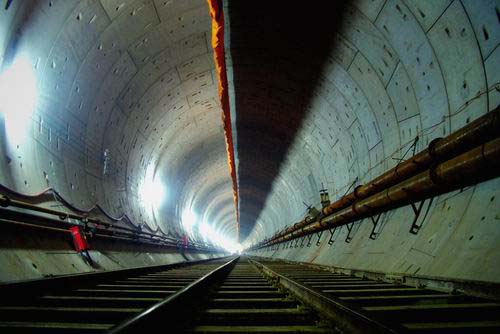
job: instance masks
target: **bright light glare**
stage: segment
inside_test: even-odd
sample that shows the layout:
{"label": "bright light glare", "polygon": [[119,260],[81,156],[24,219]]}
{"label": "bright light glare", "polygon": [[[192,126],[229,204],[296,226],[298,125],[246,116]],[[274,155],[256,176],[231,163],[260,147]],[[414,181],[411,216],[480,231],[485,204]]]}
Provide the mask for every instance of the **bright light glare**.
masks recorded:
{"label": "bright light glare", "polygon": [[181,221],[185,231],[189,234],[192,234],[193,230],[193,227],[196,225],[198,218],[197,216],[191,209],[187,208],[182,213]]}
{"label": "bright light glare", "polygon": [[243,247],[238,243],[232,240],[226,238],[213,229],[208,223],[202,222],[199,227],[199,231],[204,238],[209,240],[213,243],[223,248],[232,253],[241,253]]}
{"label": "bright light glare", "polygon": [[198,215],[190,208],[187,208],[182,211],[181,221],[185,231],[188,234],[193,235],[193,231],[196,227],[199,234],[205,241],[209,241],[213,244],[218,246],[232,253],[241,253],[243,248],[240,244],[232,240],[226,238],[219,233],[209,224],[203,221],[200,224]]}
{"label": "bright light glare", "polygon": [[11,65],[0,74],[0,112],[4,115],[7,137],[11,144],[19,144],[23,142],[26,136],[37,101],[37,88],[36,79],[31,63],[24,57],[18,57]]}
{"label": "bright light glare", "polygon": [[150,207],[157,210],[162,203],[165,197],[165,190],[164,186],[160,180],[156,179],[147,178],[139,188],[139,195],[143,203],[146,207]]}

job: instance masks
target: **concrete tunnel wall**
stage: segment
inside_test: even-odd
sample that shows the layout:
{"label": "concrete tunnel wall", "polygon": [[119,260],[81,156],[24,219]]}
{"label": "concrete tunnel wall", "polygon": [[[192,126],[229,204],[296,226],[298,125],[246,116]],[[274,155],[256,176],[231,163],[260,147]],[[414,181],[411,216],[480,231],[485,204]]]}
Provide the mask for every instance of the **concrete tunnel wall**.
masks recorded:
{"label": "concrete tunnel wall", "polygon": [[[349,9],[343,26],[309,107],[309,113],[282,168],[250,239],[257,240],[272,236],[276,231],[301,220],[307,211],[303,203],[320,207],[319,188],[328,188],[332,200],[339,199],[351,186],[365,183],[397,164],[411,146],[418,134],[416,152],[425,149],[432,139],[446,135],[498,106],[500,97],[498,84],[500,27],[498,18],[499,4],[491,1],[358,1]],[[427,215],[422,214],[417,222],[424,225],[417,236],[409,233],[414,214],[410,205],[381,215],[377,240],[369,240],[372,224],[369,218],[354,224],[350,243],[344,242],[349,232],[345,226],[335,231],[333,245],[328,245],[330,232],[323,233],[320,247],[315,246],[317,235],[313,237],[312,246],[254,252],[259,255],[360,270],[490,281],[499,281],[500,248],[499,209],[500,180],[496,179],[482,184],[439,196],[434,199]]]}
{"label": "concrete tunnel wall", "polygon": [[[4,69],[21,57],[27,60],[35,76],[38,95],[35,111],[28,116],[26,137],[9,137],[9,118],[3,118],[0,164],[0,183],[23,193],[35,193],[52,186],[76,206],[87,208],[98,203],[113,215],[128,214],[136,223],[183,233],[182,212],[191,209],[233,238],[236,234],[235,215],[217,92],[217,82],[210,43],[210,20],[206,1],[119,0],[45,1],[14,1],[8,10],[0,10],[0,61]],[[319,191],[324,183],[332,199],[340,197],[353,183],[362,184],[395,165],[419,135],[416,151],[423,150],[432,139],[446,135],[499,105],[499,3],[494,1],[450,0],[431,1],[357,0],[346,8],[342,25],[308,107],[308,112],[280,169],[245,245],[251,244],[300,219],[306,214],[303,202],[319,207]],[[349,268],[492,281],[499,281],[499,179],[436,197],[418,235],[408,233],[413,214],[409,206],[384,215],[379,237],[373,241],[368,238],[371,223],[355,224],[351,243],[345,243],[346,228],[336,232],[334,245],[315,246],[257,254]],[[8,280],[90,270],[73,251],[47,252],[41,247],[18,246],[1,249],[2,280]],[[185,260],[180,255],[134,251],[94,252],[104,269]],[[138,188],[154,176],[166,182],[167,199],[155,213],[141,202]],[[226,53],[232,114],[236,120],[239,108],[235,96],[234,67],[230,36],[231,18],[226,11]],[[293,90],[275,90],[268,104],[292,99]],[[287,80],[283,74],[268,72],[263,80]],[[236,142],[236,156],[244,157]],[[110,157],[105,169],[104,151]],[[235,0],[224,2],[226,10]],[[247,166],[237,164],[239,171]]]}
{"label": "concrete tunnel wall", "polygon": [[[86,209],[98,204],[113,216],[128,215],[136,225],[147,224],[154,230],[159,227],[165,232],[184,234],[180,218],[185,210],[209,208],[202,213],[209,217],[217,215],[209,209],[232,196],[217,92],[217,81],[212,57],[210,18],[206,1],[96,1],[56,0],[50,1],[14,1],[7,10],[0,9],[0,60],[4,71],[21,59],[29,64],[35,78],[38,94],[35,109],[22,120],[24,136],[11,136],[8,131],[20,132],[20,128],[10,129],[18,121],[3,117],[0,165],[0,183],[25,194],[35,194],[48,187],[54,188],[74,206]],[[91,270],[67,244],[55,241],[64,252],[44,251],[49,241],[35,240],[29,250],[22,249],[24,245],[3,245],[0,261],[3,269],[0,281]],[[92,255],[103,269],[167,263],[214,256],[205,254],[173,254],[169,251],[131,249],[126,251],[94,251]],[[154,212],[141,198],[139,188],[154,178],[167,182],[166,202]],[[234,221],[234,207],[217,221]],[[215,189],[218,196],[206,196]]]}

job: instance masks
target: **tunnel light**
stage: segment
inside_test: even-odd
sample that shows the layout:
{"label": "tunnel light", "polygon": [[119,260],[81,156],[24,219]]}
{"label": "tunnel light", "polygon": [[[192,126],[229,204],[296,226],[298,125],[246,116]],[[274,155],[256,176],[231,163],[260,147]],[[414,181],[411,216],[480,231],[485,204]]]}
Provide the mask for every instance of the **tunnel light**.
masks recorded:
{"label": "tunnel light", "polygon": [[202,236],[207,240],[223,248],[232,253],[241,253],[242,249],[242,245],[234,241],[227,238],[219,233],[209,224],[205,222],[202,222],[199,227],[199,231]]}
{"label": "tunnel light", "polygon": [[238,243],[234,241],[227,238],[216,231],[211,225],[204,221],[200,222],[198,215],[190,208],[187,208],[182,212],[181,221],[184,229],[187,234],[192,235],[195,229],[197,229],[202,238],[206,241],[210,241],[211,243],[223,248],[232,253],[241,253],[243,247]]}
{"label": "tunnel light", "polygon": [[147,178],[139,188],[139,195],[142,201],[144,206],[149,207],[153,209],[158,209],[163,202],[165,197],[165,188],[161,180],[157,179],[153,179]]}
{"label": "tunnel light", "polygon": [[0,113],[4,116],[7,139],[11,144],[21,144],[27,136],[27,132],[31,122],[31,117],[34,111],[37,101],[37,87],[36,78],[32,66],[27,58],[20,56],[13,61],[13,63],[0,74]]}
{"label": "tunnel light", "polygon": [[185,231],[189,234],[192,234],[194,226],[197,224],[198,218],[195,212],[190,208],[186,208],[183,212],[181,218],[181,222],[183,226]]}

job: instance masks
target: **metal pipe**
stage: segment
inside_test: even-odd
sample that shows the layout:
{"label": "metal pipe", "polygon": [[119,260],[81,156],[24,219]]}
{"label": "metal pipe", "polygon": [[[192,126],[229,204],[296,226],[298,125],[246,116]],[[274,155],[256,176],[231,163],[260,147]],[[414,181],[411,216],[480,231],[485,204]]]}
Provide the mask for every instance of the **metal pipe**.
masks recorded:
{"label": "metal pipe", "polygon": [[[97,225],[101,225],[107,228],[111,228],[126,231],[132,233],[137,233],[138,230],[114,224],[108,223],[101,220],[97,218],[88,217],[87,215],[83,215],[65,212],[43,207],[26,202],[10,198],[5,195],[0,195],[0,207],[8,207],[10,206],[18,208],[23,209],[34,211],[58,217],[61,220],[72,219]],[[140,231],[140,235],[146,235],[154,238],[167,239],[163,236],[162,236],[144,231]]]}
{"label": "metal pipe", "polygon": [[[402,181],[427,169],[432,165],[446,160],[475,147],[499,135],[500,131],[500,105],[497,108],[454,132],[445,138],[438,138],[431,142],[426,149],[372,180],[367,184],[356,187],[354,191],[342,197],[338,200],[323,208],[319,220],[349,206],[357,200],[365,198]],[[272,239],[278,238],[303,228],[312,223],[307,218],[276,234]]]}
{"label": "metal pipe", "polygon": [[[65,216],[65,212],[42,208],[35,205],[11,199],[6,196],[0,196],[0,222],[12,224],[16,223],[21,226],[57,231],[69,232],[68,228],[77,224],[80,224],[66,220],[66,218],[78,219],[83,221],[86,217],[75,215]],[[159,235],[155,235],[147,232],[134,230],[129,228],[118,226],[114,224],[105,223],[99,220],[90,218],[86,221],[89,225],[94,225],[95,230],[93,233],[85,232],[87,236],[137,242],[156,246],[175,247],[181,241]],[[210,248],[196,243],[189,247],[190,250],[208,251],[215,251],[215,248]],[[44,215],[57,215],[57,219],[49,217]],[[8,207],[20,208],[24,210],[13,210]],[[35,211],[33,213],[24,211],[25,210]],[[37,214],[39,211],[43,215]]]}
{"label": "metal pipe", "polygon": [[[488,141],[496,137],[500,134],[500,109],[498,106],[495,110],[479,118],[460,129],[454,132],[445,138],[440,138],[432,141],[427,149],[417,154],[412,158],[401,163],[387,172],[381,175],[365,185],[360,186],[355,189],[354,194],[357,199],[365,198],[379,191],[397,183],[428,168],[432,164],[444,161],[449,159]],[[327,210],[326,214],[330,213]]]}
{"label": "metal pipe", "polygon": [[279,243],[322,231],[333,227],[347,224],[355,221],[418,201],[481,182],[496,177],[500,176],[500,138],[496,138],[456,157],[440,164],[386,189],[364,199],[356,200],[352,205],[293,232],[270,241],[264,246]]}

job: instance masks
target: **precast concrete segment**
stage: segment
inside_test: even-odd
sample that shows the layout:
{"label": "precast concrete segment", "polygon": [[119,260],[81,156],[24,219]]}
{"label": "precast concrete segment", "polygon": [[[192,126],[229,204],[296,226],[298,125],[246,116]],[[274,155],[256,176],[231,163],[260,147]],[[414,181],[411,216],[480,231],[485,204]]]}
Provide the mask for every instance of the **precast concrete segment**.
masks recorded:
{"label": "precast concrete segment", "polygon": [[[273,277],[285,287],[294,287],[291,291],[302,300],[331,317],[340,317],[347,322],[340,322],[348,332],[364,332],[377,331],[377,323],[382,332],[389,331],[407,333],[493,333],[499,330],[500,326],[497,315],[500,310],[500,302],[493,300],[469,296],[452,291],[446,293],[423,287],[411,287],[398,282],[390,284],[390,287],[381,286],[381,282],[367,278],[362,279],[363,285],[346,285],[342,283],[345,278],[358,279],[350,275],[323,270],[304,264],[297,264],[263,259],[258,259],[257,265],[269,276]],[[372,326],[360,329],[363,321],[372,322]],[[322,282],[311,281],[311,277],[322,277]],[[389,329],[383,330],[384,325]]]}
{"label": "precast concrete segment", "polygon": [[[212,189],[212,182],[194,181],[207,187],[197,187],[187,181],[217,178],[218,183],[227,183],[230,191],[231,180],[227,172],[223,134],[220,130],[220,108],[210,40],[210,17],[206,1],[191,0],[167,2],[148,1],[125,1],[115,6],[112,1],[52,1],[45,3],[21,2],[0,13],[0,56],[3,71],[20,58],[25,58],[37,81],[38,104],[33,112],[22,125],[30,129],[22,142],[2,141],[0,183],[23,194],[34,194],[48,188],[53,189],[73,207],[83,209],[102,207],[110,216],[119,217],[126,213],[135,225],[147,225],[153,232],[159,227],[166,232],[182,234],[182,227],[174,207],[181,201],[181,207],[193,206],[196,211],[210,206],[211,199],[192,200],[195,194]],[[168,213],[155,216],[172,217],[169,221],[156,221],[149,204],[144,202],[143,185],[154,180],[163,184],[172,201],[164,201],[160,207]],[[12,110],[2,110],[2,115],[12,116]],[[2,122],[2,132],[13,125]],[[50,195],[46,207],[54,204]],[[8,167],[14,156],[17,161]],[[205,165],[199,169],[200,159]]]}
{"label": "precast concrete segment", "polygon": [[500,172],[500,138],[496,138],[454,158],[439,164],[426,171],[416,175],[385,190],[363,199],[355,201],[352,205],[333,214],[323,218],[283,237],[272,240],[268,244],[274,244],[290,240],[351,222],[396,208],[447,192],[497,177]]}
{"label": "precast concrete segment", "polygon": [[[491,139],[495,138],[500,132],[500,109],[498,106],[496,109],[468,124],[444,138],[436,138],[430,143],[428,148],[405,161],[400,162],[395,167],[372,180],[366,184],[357,186],[354,191],[344,196],[322,209],[318,219],[320,220],[351,205],[356,201],[364,199],[423,171],[432,165],[448,160]],[[299,230],[312,223],[311,219],[307,218],[276,234],[272,239],[275,239]]]}
{"label": "precast concrete segment", "polygon": [[[411,157],[416,136],[415,153],[425,149],[436,138],[443,137],[498,107],[498,66],[498,50],[490,48],[498,43],[498,23],[494,1],[415,1],[391,0],[387,1],[355,1],[349,9],[347,27],[338,35],[336,51],[332,52],[303,128],[296,137],[297,142],[289,153],[247,245],[271,238],[276,233],[304,218],[307,205],[313,205],[321,211],[319,190],[326,188],[334,201]],[[327,244],[331,233],[325,231],[317,248],[315,243],[320,235],[316,234],[310,247],[272,247],[255,252],[260,255],[357,269],[390,271],[400,274],[420,273],[424,275],[475,280],[498,281],[498,252],[490,251],[500,240],[497,218],[500,180],[497,178],[435,197],[427,212],[430,200],[426,200],[418,222],[423,227],[416,235],[407,233],[415,216],[410,205],[383,213],[375,230],[378,234],[375,240],[368,238],[373,226],[370,218],[355,222],[350,233],[347,226],[336,229],[332,245]],[[255,98],[248,101],[262,109],[268,103]],[[260,76],[254,71],[243,78],[250,80]],[[490,47],[484,55],[480,52],[487,43]],[[273,90],[273,98],[279,92]],[[488,37],[481,31],[483,26]]]}
{"label": "precast concrete segment", "polygon": [[[224,9],[242,4],[251,8],[227,16],[226,38],[235,37],[226,47],[229,91],[249,127],[241,126],[242,164],[243,185],[241,205],[242,235],[250,232],[249,243],[258,242],[304,217],[305,204],[319,206],[318,189],[328,188],[332,199],[340,198],[351,185],[364,184],[398,164],[418,136],[416,152],[497,107],[500,100],[498,5],[494,0],[394,0],[354,1],[346,7],[344,23],[332,37],[336,48],[326,56],[315,87],[310,90],[301,73],[317,64],[308,54],[305,61],[288,65],[298,44],[284,51],[280,37],[307,29],[296,22],[310,22],[330,26],[336,21],[334,13],[318,6],[277,6],[277,15],[267,15],[270,3],[224,1]],[[39,104],[27,124],[27,141],[0,144],[0,182],[22,193],[35,193],[48,187],[56,189],[73,205],[87,209],[98,203],[115,217],[127,212],[134,221],[175,234],[183,233],[178,211],[192,207],[221,227],[234,221],[232,182],[227,172],[227,156],[221,124],[215,70],[210,42],[210,21],[206,0],[13,1],[7,10],[0,10],[0,58],[4,70],[21,55],[37,77]],[[418,236],[408,234],[406,223],[414,218],[409,205],[380,216],[383,232],[377,240],[364,238],[370,224],[363,224],[353,242],[317,247],[275,251],[273,255],[327,264],[483,280],[498,280],[498,252],[493,252],[500,239],[498,225],[499,179],[436,197]],[[53,247],[54,241],[20,233],[18,237],[1,239],[0,262],[2,280],[23,279],[57,273],[72,273],[90,270],[73,252],[47,252],[39,246]],[[170,197],[154,219],[152,210],[142,207],[138,189],[155,169],[164,180]],[[97,253],[105,269],[164,262],[162,254],[150,254],[136,248],[137,252]],[[311,98],[301,128],[294,132],[287,128],[296,126],[303,88]],[[297,9],[298,17],[290,26],[278,24],[287,9]],[[314,47],[328,37],[324,33],[298,39]],[[337,229],[340,242],[347,228]],[[8,84],[7,95],[14,96],[13,85]],[[253,28],[266,20],[265,30]],[[293,141],[285,156],[282,148]],[[214,185],[224,184],[218,189],[215,202]],[[46,206],[59,205],[51,200]]]}

